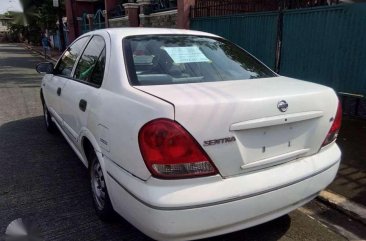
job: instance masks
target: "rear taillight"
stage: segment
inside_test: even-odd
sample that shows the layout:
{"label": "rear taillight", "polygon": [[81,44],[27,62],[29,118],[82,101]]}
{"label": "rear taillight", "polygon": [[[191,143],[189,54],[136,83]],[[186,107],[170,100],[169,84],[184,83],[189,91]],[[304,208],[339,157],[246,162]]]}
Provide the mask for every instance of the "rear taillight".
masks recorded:
{"label": "rear taillight", "polygon": [[156,119],[145,124],[141,129],[138,136],[140,149],[141,153],[146,165],[154,177],[160,178],[171,179],[176,178],[183,178],[203,176],[214,175],[218,173],[216,168],[210,159],[195,140],[181,125],[174,121],[167,119]]}
{"label": "rear taillight", "polygon": [[342,116],[342,108],[340,103],[338,103],[338,106],[336,115],[334,119],[333,118],[333,123],[322,145],[322,147],[323,147],[331,143],[336,140],[337,137],[341,126]]}

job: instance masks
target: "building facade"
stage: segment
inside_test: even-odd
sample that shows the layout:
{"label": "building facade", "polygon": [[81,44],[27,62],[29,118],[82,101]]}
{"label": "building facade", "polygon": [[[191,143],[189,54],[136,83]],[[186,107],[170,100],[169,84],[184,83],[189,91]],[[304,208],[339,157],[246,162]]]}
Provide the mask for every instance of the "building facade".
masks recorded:
{"label": "building facade", "polygon": [[180,28],[189,28],[189,11],[194,4],[195,0],[66,0],[66,7],[68,42],[70,43],[77,37],[86,32],[97,29],[111,27],[157,27]]}

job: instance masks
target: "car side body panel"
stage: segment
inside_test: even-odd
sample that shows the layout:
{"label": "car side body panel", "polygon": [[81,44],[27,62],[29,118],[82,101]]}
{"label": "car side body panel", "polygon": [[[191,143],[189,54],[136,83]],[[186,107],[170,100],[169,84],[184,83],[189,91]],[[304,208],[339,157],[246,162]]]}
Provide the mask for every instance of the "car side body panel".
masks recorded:
{"label": "car side body panel", "polygon": [[[84,129],[88,130],[94,136],[103,157],[113,161],[122,168],[136,177],[146,181],[151,175],[147,168],[141,156],[138,144],[138,130],[147,122],[156,118],[165,118],[174,119],[174,109],[172,105],[167,102],[138,90],[129,85],[126,72],[124,68],[124,60],[122,57],[122,41],[115,41],[111,43],[109,35],[104,32],[103,37],[105,38],[107,55],[104,79],[101,87],[97,89],[98,93],[94,98],[90,100],[90,108],[87,108],[88,114],[87,123]],[[84,134],[80,133],[79,140],[82,140]]]}
{"label": "car side body panel", "polygon": [[95,109],[99,112],[89,114],[88,127],[91,131],[95,135],[102,152],[105,157],[114,162],[121,168],[135,176],[143,180],[147,180],[151,175],[144,162],[141,155],[138,143],[138,133],[141,127],[148,121],[158,118],[165,118],[174,119],[174,110],[172,105],[164,101],[142,92],[131,88],[130,91],[125,91],[124,94],[118,94],[105,90],[101,90],[100,96],[101,96],[100,106]]}
{"label": "car side body panel", "polygon": [[59,88],[62,89],[65,84],[65,83],[69,80],[65,78],[60,76],[55,76],[50,74],[46,74],[43,79],[42,86],[44,97],[45,103],[46,103],[51,114],[55,119],[58,123],[62,125],[62,106],[60,102],[60,99],[57,93]]}

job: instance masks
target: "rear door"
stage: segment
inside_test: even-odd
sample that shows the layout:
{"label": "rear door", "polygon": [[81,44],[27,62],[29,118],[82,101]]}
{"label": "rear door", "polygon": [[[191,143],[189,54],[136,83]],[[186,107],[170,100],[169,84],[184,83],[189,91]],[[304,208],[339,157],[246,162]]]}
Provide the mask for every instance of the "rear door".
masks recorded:
{"label": "rear door", "polygon": [[72,74],[72,78],[65,85],[63,90],[62,107],[62,117],[64,121],[64,127],[67,133],[74,142],[76,143],[83,127],[86,127],[90,111],[95,105],[95,103],[98,103],[99,89],[103,81],[106,55],[106,46],[104,38],[98,35],[93,35],[82,54],[78,60],[75,68]]}
{"label": "rear door", "polygon": [[63,96],[63,90],[65,83],[69,80],[76,61],[82,50],[88,38],[89,37],[84,37],[77,40],[72,44],[68,48],[61,57],[56,66],[53,75],[48,78],[44,83],[43,89],[45,90],[44,94],[46,101],[47,107],[58,123],[62,126],[62,114],[61,99]]}

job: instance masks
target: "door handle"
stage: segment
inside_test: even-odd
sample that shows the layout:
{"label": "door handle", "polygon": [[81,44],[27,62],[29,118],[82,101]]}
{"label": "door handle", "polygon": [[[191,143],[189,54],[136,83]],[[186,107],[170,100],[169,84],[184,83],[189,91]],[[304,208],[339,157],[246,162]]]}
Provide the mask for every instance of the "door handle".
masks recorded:
{"label": "door handle", "polygon": [[81,99],[79,103],[79,107],[81,111],[85,112],[87,105],[87,101],[83,99]]}
{"label": "door handle", "polygon": [[61,94],[61,90],[60,86],[57,90],[57,95],[60,96]]}

